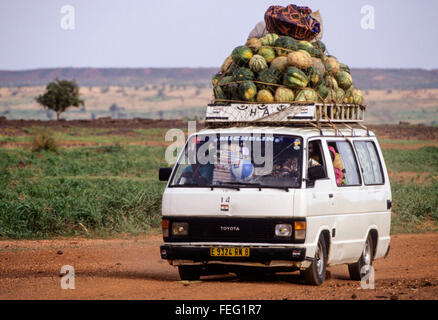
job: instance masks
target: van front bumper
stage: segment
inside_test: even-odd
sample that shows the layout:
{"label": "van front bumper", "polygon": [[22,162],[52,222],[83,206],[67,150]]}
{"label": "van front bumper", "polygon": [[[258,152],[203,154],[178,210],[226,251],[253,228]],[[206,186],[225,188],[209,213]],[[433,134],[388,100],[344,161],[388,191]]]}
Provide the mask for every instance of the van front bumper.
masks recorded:
{"label": "van front bumper", "polygon": [[[216,246],[173,245],[169,244],[160,245],[161,258],[168,260],[187,260],[200,263],[213,261],[228,262],[256,262],[264,264],[268,264],[272,261],[280,260],[283,261],[300,262],[306,260],[306,248],[284,247],[263,247],[241,246],[250,249],[249,256],[245,257],[229,256],[211,256],[211,248]],[[228,247],[241,247],[232,245]],[[219,246],[225,248],[228,246]]]}

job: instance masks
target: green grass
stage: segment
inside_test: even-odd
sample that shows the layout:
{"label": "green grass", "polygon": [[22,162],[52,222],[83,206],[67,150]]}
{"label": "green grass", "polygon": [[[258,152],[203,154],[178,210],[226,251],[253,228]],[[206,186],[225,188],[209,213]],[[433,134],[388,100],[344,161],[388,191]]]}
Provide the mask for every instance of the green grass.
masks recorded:
{"label": "green grass", "polygon": [[[393,205],[392,232],[431,232],[438,231],[438,181],[432,177],[438,173],[438,148],[433,146],[429,146],[411,150],[391,149],[382,150],[388,170],[395,172],[417,172],[419,176],[425,173],[431,175],[421,183],[417,182],[413,179],[408,182],[399,182],[391,181],[391,185]],[[411,144],[413,141],[399,141],[400,144]]]}
{"label": "green grass", "polygon": [[435,140],[405,140],[387,139],[378,139],[380,144],[390,144],[403,146],[410,145],[429,144],[437,144],[437,141]]}
{"label": "green grass", "polygon": [[389,149],[383,150],[383,154],[388,170],[395,172],[402,172],[406,171],[417,172],[427,172],[435,174],[438,173],[438,148],[433,146],[429,146],[413,150]]}
{"label": "green grass", "polygon": [[[90,141],[107,145],[66,149],[61,147],[57,153],[47,151],[31,152],[30,148],[0,149],[0,237],[19,238],[48,238],[56,236],[68,236],[85,235],[91,237],[99,237],[124,233],[133,234],[144,233],[159,225],[161,210],[161,196],[165,184],[157,181],[157,171],[160,166],[167,166],[164,160],[165,147],[139,146],[126,146],[126,142],[144,139],[148,141],[155,139],[163,141],[166,129],[134,129],[129,136],[119,135],[116,129],[95,129],[74,127],[57,129],[53,134],[56,140]],[[392,182],[393,207],[392,232],[411,232],[438,231],[438,182],[432,178],[420,184]],[[416,150],[389,149],[383,151],[388,169],[394,172],[409,171],[434,174],[438,174],[438,147],[424,147]],[[32,141],[33,135],[41,131],[40,127],[24,128],[27,136],[4,136],[0,138],[15,141]]]}
{"label": "green grass", "polygon": [[[432,182],[424,184],[408,183],[393,183],[391,184],[394,207],[393,206],[392,228],[392,232],[419,232],[438,231],[438,180],[433,180]],[[425,222],[432,222],[432,223],[427,226]]]}
{"label": "green grass", "polygon": [[0,149],[0,237],[19,238],[46,238],[54,236],[68,236],[82,234],[90,236],[99,236],[120,233],[142,233],[159,224],[161,212],[161,196],[165,184],[157,181],[157,169],[164,165],[164,148],[139,146],[131,147],[123,147],[116,145],[102,147],[65,149],[57,153],[44,151],[36,153],[21,149]]}
{"label": "green grass", "polygon": [[[102,144],[119,144],[140,141],[164,141],[165,134],[168,128],[147,129],[133,129],[128,136],[125,132],[120,132],[114,129],[85,128],[72,127],[64,129],[58,129],[55,131],[51,131],[53,138],[59,141],[67,142]],[[47,129],[42,127],[32,126],[34,127],[24,128],[24,131],[29,135],[17,135],[13,136],[0,134],[0,143],[24,143],[31,143],[34,138],[33,135]]]}

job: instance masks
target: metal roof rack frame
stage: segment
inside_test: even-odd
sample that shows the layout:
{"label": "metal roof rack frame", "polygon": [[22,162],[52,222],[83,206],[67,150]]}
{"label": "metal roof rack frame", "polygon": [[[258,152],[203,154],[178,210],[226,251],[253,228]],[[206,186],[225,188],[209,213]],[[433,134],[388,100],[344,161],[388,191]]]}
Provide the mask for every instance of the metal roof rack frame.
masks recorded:
{"label": "metal roof rack frame", "polygon": [[369,130],[363,124],[365,117],[366,106],[354,104],[332,104],[308,102],[294,102],[290,103],[277,103],[271,104],[249,103],[222,103],[208,104],[205,119],[206,126],[212,128],[217,128],[235,126],[296,126],[300,127],[313,126],[320,130],[321,135],[323,127],[330,127],[334,129],[336,135],[339,134],[343,135],[337,126],[343,126],[351,130],[354,136],[354,130],[353,125],[357,125],[366,130],[369,137]]}

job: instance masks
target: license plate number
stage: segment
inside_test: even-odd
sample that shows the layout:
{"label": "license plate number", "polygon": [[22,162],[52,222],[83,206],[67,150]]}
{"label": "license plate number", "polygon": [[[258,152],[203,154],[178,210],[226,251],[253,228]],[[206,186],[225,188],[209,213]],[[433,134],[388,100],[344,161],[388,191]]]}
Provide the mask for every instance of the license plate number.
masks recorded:
{"label": "license plate number", "polygon": [[250,255],[250,249],[248,248],[237,248],[231,247],[221,248],[213,247],[215,248],[211,248],[210,253],[211,256],[230,257],[249,257]]}

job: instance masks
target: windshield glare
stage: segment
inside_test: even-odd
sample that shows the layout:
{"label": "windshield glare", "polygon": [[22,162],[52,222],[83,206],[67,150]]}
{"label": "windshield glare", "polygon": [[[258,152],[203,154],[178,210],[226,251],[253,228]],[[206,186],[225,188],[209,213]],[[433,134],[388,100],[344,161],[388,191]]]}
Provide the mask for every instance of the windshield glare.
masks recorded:
{"label": "windshield glare", "polygon": [[230,135],[219,134],[211,136],[203,135],[192,136],[186,145],[183,153],[178,162],[175,172],[169,186],[188,187],[205,187],[235,185],[242,187],[280,187],[297,188],[301,187],[302,159],[302,138],[294,136],[278,135]]}

